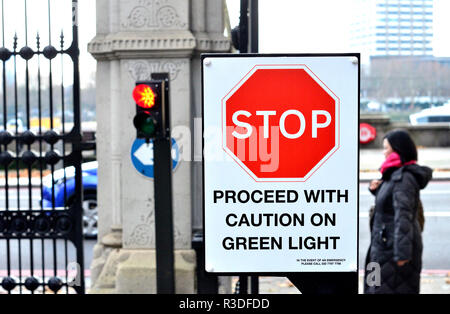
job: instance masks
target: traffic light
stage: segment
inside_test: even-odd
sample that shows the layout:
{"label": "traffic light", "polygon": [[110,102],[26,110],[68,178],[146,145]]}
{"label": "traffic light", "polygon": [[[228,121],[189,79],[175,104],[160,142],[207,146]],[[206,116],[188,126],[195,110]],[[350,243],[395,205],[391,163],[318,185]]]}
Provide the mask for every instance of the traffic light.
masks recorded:
{"label": "traffic light", "polygon": [[166,101],[165,80],[153,80],[155,81],[137,82],[133,92],[133,97],[136,104],[136,115],[133,121],[135,127],[137,131],[137,138],[149,140],[158,137],[165,136],[165,122],[166,118],[165,111]]}
{"label": "traffic light", "polygon": [[[133,122],[136,129],[138,139],[145,139],[146,144],[153,143],[153,154],[144,153],[151,163],[147,163],[146,167],[152,167],[154,180],[153,188],[154,202],[155,237],[156,257],[156,270],[157,293],[173,294],[175,290],[173,240],[172,188],[172,141],[170,133],[170,113],[169,92],[170,78],[169,73],[152,73],[150,81],[137,82],[132,94],[136,105],[136,115]],[[140,147],[146,145],[142,143]],[[143,142],[136,140],[135,142]]]}

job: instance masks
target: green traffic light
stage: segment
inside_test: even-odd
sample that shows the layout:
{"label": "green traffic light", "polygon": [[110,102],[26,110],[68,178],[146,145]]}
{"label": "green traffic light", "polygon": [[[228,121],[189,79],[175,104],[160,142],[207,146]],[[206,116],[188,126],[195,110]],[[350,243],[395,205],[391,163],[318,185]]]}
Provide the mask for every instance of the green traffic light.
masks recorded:
{"label": "green traffic light", "polygon": [[141,112],[136,115],[133,122],[137,130],[142,136],[151,137],[155,135],[156,131],[157,124],[156,120],[147,113],[145,112]]}
{"label": "green traffic light", "polygon": [[156,128],[155,122],[154,119],[148,116],[142,123],[141,126],[141,131],[146,135],[150,136],[154,135]]}

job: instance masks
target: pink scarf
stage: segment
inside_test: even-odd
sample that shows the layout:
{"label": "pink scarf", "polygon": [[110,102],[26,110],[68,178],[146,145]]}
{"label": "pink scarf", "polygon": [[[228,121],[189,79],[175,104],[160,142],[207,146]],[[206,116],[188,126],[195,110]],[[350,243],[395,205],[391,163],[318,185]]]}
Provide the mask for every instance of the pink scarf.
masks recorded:
{"label": "pink scarf", "polygon": [[381,173],[383,174],[387,169],[395,167],[395,168],[399,168],[403,166],[408,165],[416,164],[417,161],[413,160],[409,161],[405,163],[402,163],[401,160],[400,156],[395,152],[392,152],[386,159],[383,163],[380,169]]}

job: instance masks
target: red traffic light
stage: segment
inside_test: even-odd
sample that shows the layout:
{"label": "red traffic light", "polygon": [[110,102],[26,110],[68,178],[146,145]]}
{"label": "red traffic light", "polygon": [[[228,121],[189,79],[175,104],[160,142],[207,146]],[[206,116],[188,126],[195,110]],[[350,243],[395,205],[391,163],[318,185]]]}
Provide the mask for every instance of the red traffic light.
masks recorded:
{"label": "red traffic light", "polygon": [[135,87],[133,91],[133,97],[137,105],[141,107],[142,108],[147,109],[151,108],[155,106],[156,100],[156,95],[154,91],[153,91],[151,87],[145,84],[140,84]]}

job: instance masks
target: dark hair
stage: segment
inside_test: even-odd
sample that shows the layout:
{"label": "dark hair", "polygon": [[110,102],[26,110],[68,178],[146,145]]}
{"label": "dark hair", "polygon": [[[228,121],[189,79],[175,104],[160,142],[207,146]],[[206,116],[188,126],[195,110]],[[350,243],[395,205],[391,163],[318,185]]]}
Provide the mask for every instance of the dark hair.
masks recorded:
{"label": "dark hair", "polygon": [[410,136],[406,131],[402,130],[395,130],[386,134],[384,138],[388,141],[394,151],[399,154],[401,159],[402,163],[405,163],[413,160],[417,161],[418,157],[416,145]]}

